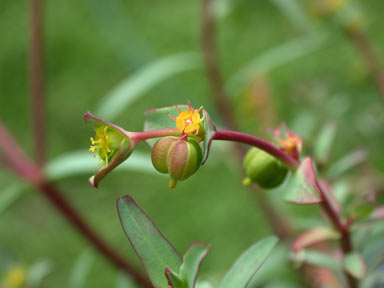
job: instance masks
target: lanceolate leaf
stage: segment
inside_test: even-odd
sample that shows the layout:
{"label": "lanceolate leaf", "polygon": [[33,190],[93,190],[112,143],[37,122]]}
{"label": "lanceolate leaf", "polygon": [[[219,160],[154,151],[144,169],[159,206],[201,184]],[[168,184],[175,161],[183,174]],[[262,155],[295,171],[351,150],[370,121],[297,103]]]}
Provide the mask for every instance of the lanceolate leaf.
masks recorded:
{"label": "lanceolate leaf", "polygon": [[332,147],[336,134],[336,125],[333,123],[329,123],[323,127],[318,136],[315,142],[314,150],[315,158],[318,161],[322,163],[326,163],[329,159],[331,152]]}
{"label": "lanceolate leaf", "polygon": [[319,227],[312,229],[304,233],[297,238],[292,245],[292,250],[296,252],[298,252],[301,250],[316,244],[324,242],[330,240],[336,240],[340,238],[340,234],[338,232],[331,228],[325,227]]}
{"label": "lanceolate leaf", "polygon": [[329,255],[309,250],[303,250],[298,253],[293,255],[295,261],[299,263],[306,263],[321,267],[327,268],[336,271],[341,271],[342,269],[342,265],[339,260]]}
{"label": "lanceolate leaf", "polygon": [[78,258],[73,268],[72,274],[70,279],[70,283],[69,287],[72,288],[83,288],[85,287],[85,283],[86,281],[93,263],[94,263],[95,254],[90,250],[85,250]]}
{"label": "lanceolate leaf", "polygon": [[[94,173],[98,165],[98,160],[91,155],[88,151],[73,151],[62,155],[50,161],[44,168],[45,176],[50,180],[58,180],[64,178],[83,174]],[[136,151],[130,156],[129,160],[124,162],[117,167],[115,171],[133,171],[160,175],[152,166],[149,154],[138,151]]]}
{"label": "lanceolate leaf", "polygon": [[125,79],[103,99],[99,106],[98,112],[97,114],[106,119],[111,120],[117,117],[120,113],[140,96],[162,81],[178,73],[198,68],[202,65],[198,54],[194,53],[183,53],[176,55],[170,56],[159,60],[145,67],[133,75]]}
{"label": "lanceolate leaf", "polygon": [[209,155],[211,142],[212,142],[212,139],[216,130],[215,124],[213,122],[210,118],[208,113],[204,110],[204,112],[203,112],[205,117],[204,120],[204,126],[205,134],[203,144],[203,159],[202,163],[204,164],[207,160]]}
{"label": "lanceolate leaf", "polygon": [[303,32],[307,32],[312,28],[311,23],[307,18],[303,10],[300,6],[297,0],[269,0],[278,7],[281,11],[292,23],[298,31]]}
{"label": "lanceolate leaf", "polygon": [[364,260],[361,255],[356,252],[349,254],[345,256],[343,260],[343,264],[344,270],[348,272],[349,274],[355,278],[360,280],[364,278],[366,274],[366,266]]}
{"label": "lanceolate leaf", "polygon": [[196,242],[189,247],[183,258],[183,263],[180,269],[180,274],[187,284],[189,288],[194,288],[201,263],[205,258],[210,250],[210,246],[202,242]]}
{"label": "lanceolate leaf", "polygon": [[130,196],[127,195],[118,199],[117,204],[118,211],[121,223],[123,227],[124,231],[136,253],[145,267],[149,277],[155,287],[168,288],[168,281],[165,275],[165,269],[167,268],[173,271],[178,271],[182,263],[180,256],[168,240],[164,237],[151,220],[145,213],[134,201]]}
{"label": "lanceolate leaf", "polygon": [[291,178],[286,191],[285,200],[289,202],[298,204],[303,205],[316,204],[321,202],[319,188],[316,182],[315,174],[313,169],[312,162],[312,158],[306,157],[302,162],[300,166],[294,173]]}
{"label": "lanceolate leaf", "polygon": [[258,271],[263,264],[278,241],[278,238],[274,236],[271,236],[255,244],[242,254],[224,277],[219,286],[219,288],[246,288],[248,284],[251,280],[256,272]]}

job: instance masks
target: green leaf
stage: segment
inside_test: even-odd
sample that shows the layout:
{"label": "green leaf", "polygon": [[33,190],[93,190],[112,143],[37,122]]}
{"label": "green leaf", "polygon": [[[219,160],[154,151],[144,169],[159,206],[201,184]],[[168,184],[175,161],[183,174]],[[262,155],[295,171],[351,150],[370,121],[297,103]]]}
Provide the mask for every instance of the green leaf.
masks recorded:
{"label": "green leaf", "polygon": [[95,256],[92,250],[87,249],[83,252],[80,255],[76,261],[73,268],[72,274],[70,279],[70,283],[69,287],[72,288],[81,288],[85,287],[85,284],[91,268],[94,261]]}
{"label": "green leaf", "polygon": [[213,288],[212,284],[208,283],[210,282],[202,281],[203,282],[198,281],[196,284],[196,288]]}
{"label": "green leaf", "polygon": [[102,99],[96,114],[102,118],[110,121],[114,119],[122,113],[125,109],[142,95],[150,90],[157,84],[175,75],[175,74],[199,68],[201,67],[201,60],[197,53],[182,53],[170,56],[169,56],[159,60],[143,68],[125,79],[115,88]]}
{"label": "green leaf", "polygon": [[258,55],[253,59],[248,60],[246,65],[233,75],[227,82],[226,89],[230,95],[238,95],[255,79],[255,75],[261,74],[265,74],[275,69],[316,51],[329,42],[329,33],[322,31],[313,32],[308,35],[296,39],[267,50],[265,52]]}
{"label": "green leaf", "polygon": [[167,268],[166,267],[165,274],[172,288],[189,288],[191,287],[187,285],[182,277],[176,273],[171,270]]}
{"label": "green leaf", "polygon": [[292,246],[292,250],[296,252],[316,244],[324,242],[330,240],[336,240],[340,238],[340,234],[335,230],[333,228],[325,227],[316,227],[306,232],[301,235],[293,242]]}
{"label": "green leaf", "polygon": [[149,217],[145,213],[134,201],[130,196],[127,195],[118,199],[117,204],[118,211],[121,223],[123,227],[124,231],[136,253],[145,267],[152,282],[155,287],[168,288],[168,282],[165,276],[165,269],[167,268],[173,271],[178,271],[182,263],[180,256],[170,243],[160,232]]}
{"label": "green leaf", "polygon": [[309,20],[306,16],[303,10],[299,5],[299,3],[295,0],[270,0],[271,2],[277,6],[280,10],[292,23],[298,31],[303,32],[308,32],[312,27],[312,26]]}
{"label": "green leaf", "polygon": [[51,262],[46,260],[42,260],[32,265],[28,270],[28,274],[26,280],[26,287],[40,287],[43,280],[53,269],[53,266]]}
{"label": "green leaf", "polygon": [[188,249],[183,258],[183,263],[180,269],[180,276],[184,279],[187,284],[189,288],[194,288],[201,263],[205,258],[210,250],[210,246],[202,242],[198,242],[191,245]]}
{"label": "green leaf", "polygon": [[[98,160],[91,155],[91,153],[84,151],[72,151],[64,154],[50,161],[45,167],[45,176],[50,180],[57,180],[73,176],[84,174],[90,174],[94,173],[98,166]],[[122,163],[115,171],[131,171],[147,173],[159,175],[152,166],[149,154],[137,151],[135,151],[128,160]]]}
{"label": "green leaf", "polygon": [[288,184],[287,190],[285,196],[285,200],[289,202],[304,205],[316,204],[321,202],[319,190],[316,180],[315,175],[312,164],[312,159],[308,157],[302,161],[300,166],[293,174]]}
{"label": "green leaf", "polygon": [[357,150],[341,158],[328,169],[327,174],[334,179],[338,178],[340,176],[349,170],[367,161],[368,157],[368,155],[367,151],[363,150]]}
{"label": "green leaf", "polygon": [[119,272],[116,279],[116,283],[115,288],[139,288],[129,275],[126,274],[128,273],[120,272]]}
{"label": "green leaf", "polygon": [[[177,117],[179,113],[175,105],[173,106],[165,107],[161,108],[146,110],[144,116],[145,120],[144,125],[144,131],[147,131],[161,129],[176,129],[176,122],[168,116],[170,115],[175,118]],[[158,139],[148,139],[146,142],[152,147],[156,143]],[[181,112],[188,110],[188,105],[177,105]]]}
{"label": "green leaf", "polygon": [[343,260],[343,269],[353,277],[359,280],[363,279],[365,277],[366,273],[366,266],[364,260],[360,254],[356,252],[354,252],[345,256]]}
{"label": "green leaf", "polygon": [[202,153],[203,155],[202,165],[203,164],[207,161],[209,155],[211,143],[216,130],[215,124],[213,122],[210,118],[208,113],[204,110],[203,112],[205,117],[204,118],[204,123],[203,121],[205,134],[204,136],[203,147]]}
{"label": "green leaf", "polygon": [[340,271],[342,270],[342,266],[339,260],[329,255],[322,253],[321,253],[314,251],[307,250],[297,253],[295,257],[300,258],[299,262],[303,262],[321,267],[327,268],[336,271]]}
{"label": "green leaf", "polygon": [[10,207],[19,199],[24,195],[26,195],[26,185],[22,184],[11,184],[6,188],[2,191],[0,193],[0,214],[7,210]]}
{"label": "green leaf", "polygon": [[315,158],[318,162],[325,163],[329,161],[331,149],[336,135],[336,125],[333,123],[329,123],[323,127],[318,136],[315,142],[314,148],[314,152]]}
{"label": "green leaf", "polygon": [[274,236],[271,236],[255,244],[242,254],[224,277],[219,286],[219,288],[245,288],[252,279],[254,275],[260,268],[263,264],[278,241],[278,238]]}

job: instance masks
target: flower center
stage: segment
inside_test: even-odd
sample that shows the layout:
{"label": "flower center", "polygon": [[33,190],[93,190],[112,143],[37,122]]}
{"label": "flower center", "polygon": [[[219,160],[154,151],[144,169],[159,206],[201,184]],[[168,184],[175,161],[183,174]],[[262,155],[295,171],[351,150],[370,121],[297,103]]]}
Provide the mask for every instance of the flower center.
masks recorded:
{"label": "flower center", "polygon": [[114,152],[111,146],[110,136],[110,134],[114,132],[108,131],[108,126],[100,126],[98,129],[97,127],[95,139],[92,137],[90,137],[91,143],[89,150],[92,153],[97,152],[97,155],[93,155],[96,157],[99,157],[101,161],[98,166],[102,166],[105,162],[106,165],[108,165],[110,159],[114,153]]}

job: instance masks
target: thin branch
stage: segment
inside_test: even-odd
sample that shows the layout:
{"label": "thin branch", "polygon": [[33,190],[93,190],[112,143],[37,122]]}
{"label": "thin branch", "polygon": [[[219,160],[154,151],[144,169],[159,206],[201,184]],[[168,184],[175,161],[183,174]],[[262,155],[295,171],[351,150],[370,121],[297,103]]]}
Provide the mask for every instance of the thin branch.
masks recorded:
{"label": "thin branch", "polygon": [[139,271],[124,259],[110,247],[98,236],[82,218],[78,213],[63,196],[59,190],[51,184],[47,183],[43,183],[38,187],[55,208],[63,214],[72,225],[72,226],[76,228],[80,234],[84,237],[103,255],[118,268],[124,271],[132,277],[137,284],[141,285],[141,287],[149,288],[153,286],[147,278],[143,277]]}
{"label": "thin branch", "polygon": [[230,130],[239,130],[237,126],[235,118],[232,112],[231,105],[228,100],[228,97],[224,89],[223,81],[221,76],[216,52],[214,36],[215,32],[214,19],[212,12],[212,0],[203,0],[202,5],[202,43],[204,62],[212,91],[213,99],[224,123]]}
{"label": "thin branch", "polygon": [[[353,251],[353,248],[350,235],[349,227],[348,223],[342,220],[339,215],[334,209],[325,194],[321,186],[316,181],[316,184],[320,193],[321,201],[321,206],[323,210],[336,230],[338,230],[341,236],[340,241],[340,245],[344,255],[345,255]],[[349,288],[358,288],[357,280],[350,275],[346,272],[343,272],[348,282]]]}
{"label": "thin branch", "polygon": [[29,60],[29,77],[32,108],[32,121],[34,138],[35,148],[35,153],[36,161],[39,167],[43,167],[45,160],[45,153],[46,149],[45,144],[45,131],[43,91],[44,90],[43,77],[43,66],[42,21],[42,5],[41,0],[29,0],[30,4],[29,9],[30,13],[29,18],[30,22]]}
{"label": "thin branch", "polygon": [[254,146],[259,148],[265,151],[278,159],[289,167],[295,170],[299,166],[299,162],[282,150],[281,150],[272,144],[266,141],[248,134],[243,133],[234,131],[222,130],[217,130],[213,136],[212,140],[224,140],[242,143]]}
{"label": "thin branch", "polygon": [[362,30],[358,29],[344,29],[345,33],[361,55],[365,64],[366,68],[368,69],[371,74],[379,93],[384,101],[384,71],[380,63],[381,63],[380,58],[374,46],[366,34]]}
{"label": "thin branch", "polygon": [[[213,14],[213,0],[202,0],[202,23],[201,27],[202,31],[202,46],[205,65],[209,82],[212,92],[212,96],[218,110],[220,116],[224,124],[231,130],[238,130],[237,124],[235,118],[231,105],[228,100],[229,98],[224,88],[222,76],[221,77],[215,44],[215,24]],[[274,207],[262,193],[261,189],[252,189],[254,186],[250,188],[254,191],[262,210],[265,214],[267,220],[277,235],[283,239],[288,239],[292,237],[293,233],[292,229],[286,219],[282,217],[279,217],[279,214]],[[239,164],[242,165],[243,158],[245,154],[245,150],[240,143],[235,143],[234,149]]]}
{"label": "thin branch", "polygon": [[116,252],[104,242],[98,234],[90,228],[90,227],[77,211],[72,207],[68,201],[58,189],[54,185],[47,182],[42,175],[38,166],[30,161],[17,142],[11,135],[0,120],[0,156],[9,166],[9,168],[23,180],[35,186],[68,221],[75,227],[82,236],[86,239],[108,260],[114,265],[128,274],[142,287],[147,288],[153,287],[151,283],[145,278],[141,274],[136,268],[126,261]]}

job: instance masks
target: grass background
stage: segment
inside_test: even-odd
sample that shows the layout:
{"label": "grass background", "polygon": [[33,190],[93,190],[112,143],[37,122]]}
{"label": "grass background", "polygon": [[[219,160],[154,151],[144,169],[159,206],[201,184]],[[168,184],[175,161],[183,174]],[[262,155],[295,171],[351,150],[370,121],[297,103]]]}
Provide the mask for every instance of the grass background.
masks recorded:
{"label": "grass background", "polygon": [[[93,111],[101,99],[124,78],[157,59],[180,52],[201,51],[200,1],[69,0],[65,1],[45,1],[44,20],[46,115],[48,158],[51,159],[71,150],[87,150],[92,131],[82,123],[82,114],[88,110]],[[257,240],[272,233],[261,213],[255,196],[241,186],[241,174],[227,146],[214,143],[210,161],[188,180],[180,183],[176,190],[168,190],[166,177],[136,172],[117,172],[108,176],[97,191],[87,184],[88,174],[64,179],[57,184],[94,227],[124,255],[141,267],[121,229],[115,209],[115,201],[119,196],[130,194],[151,217],[162,231],[182,254],[193,241],[200,240],[210,243],[213,247],[202,269],[202,277],[218,281],[238,255]],[[382,147],[384,137],[382,103],[375,87],[367,77],[357,53],[341,32],[333,25],[328,25],[327,29],[331,34],[327,44],[317,51],[280,67],[263,76],[269,91],[266,104],[259,111],[247,110],[247,98],[243,94],[233,95],[233,107],[245,132],[258,133],[269,123],[263,121],[263,108],[270,109],[276,124],[281,121],[286,122],[304,135],[310,146],[318,130],[329,120],[337,122],[339,128],[331,159],[337,159],[347,152],[357,147],[364,147],[370,152],[372,165],[382,174],[384,170]],[[33,190],[0,216],[0,252],[28,266],[38,259],[50,259],[55,270],[44,280],[44,287],[67,287],[76,258],[89,246],[39,194]],[[28,1],[14,0],[1,0],[0,7],[0,117],[31,156],[33,151],[31,132],[27,71],[28,21]],[[224,78],[228,78],[255,57],[276,46],[302,35],[271,1],[229,1],[234,6],[230,14],[217,20],[219,56]],[[179,74],[157,85],[124,111],[114,122],[128,130],[136,131],[142,128],[143,110],[191,101],[194,106],[204,105],[216,122],[220,123],[218,114],[210,97],[210,88],[203,68]],[[383,57],[384,36],[382,32],[384,3],[380,0],[358,1],[366,16],[366,31],[378,48],[379,55]],[[85,287],[113,287],[117,271],[100,257],[96,257]],[[282,209],[318,215],[316,209],[298,210],[281,202],[278,191],[271,191],[272,197]],[[19,180],[6,171],[0,170],[0,188],[5,188]],[[311,15],[307,2],[302,2],[304,8],[315,27],[325,26]],[[282,279],[291,279],[294,274],[282,272]],[[149,152],[143,144],[140,150]]]}

